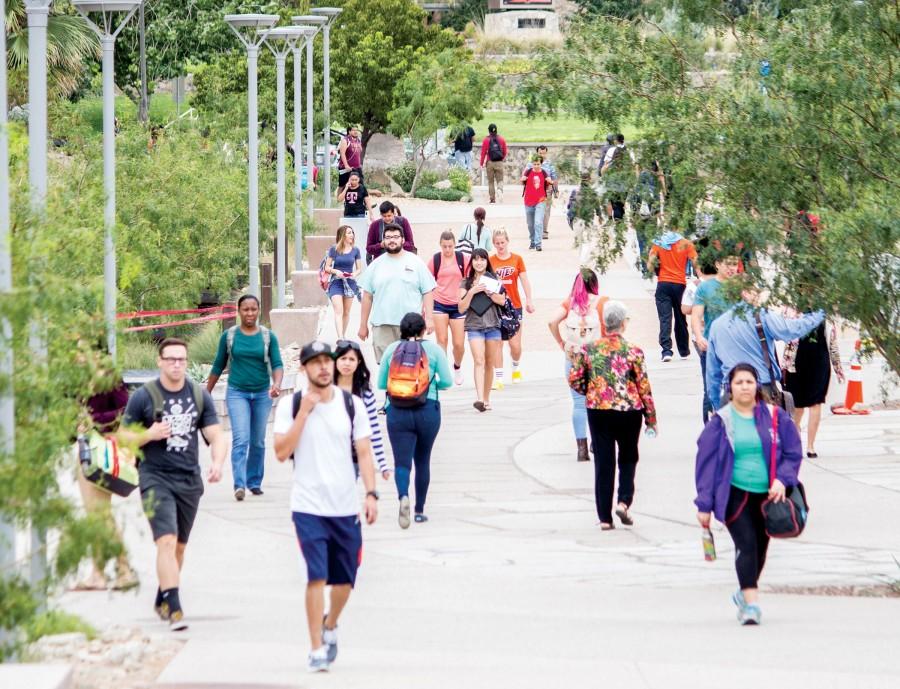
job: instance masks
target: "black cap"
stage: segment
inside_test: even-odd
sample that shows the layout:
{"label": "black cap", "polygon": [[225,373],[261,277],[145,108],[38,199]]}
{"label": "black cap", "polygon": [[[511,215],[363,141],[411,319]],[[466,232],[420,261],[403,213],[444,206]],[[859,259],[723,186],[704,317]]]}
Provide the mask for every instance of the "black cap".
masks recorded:
{"label": "black cap", "polygon": [[300,361],[301,365],[304,364],[311,359],[321,355],[326,355],[333,358],[333,352],[329,344],[319,341],[313,341],[303,346],[300,353]]}

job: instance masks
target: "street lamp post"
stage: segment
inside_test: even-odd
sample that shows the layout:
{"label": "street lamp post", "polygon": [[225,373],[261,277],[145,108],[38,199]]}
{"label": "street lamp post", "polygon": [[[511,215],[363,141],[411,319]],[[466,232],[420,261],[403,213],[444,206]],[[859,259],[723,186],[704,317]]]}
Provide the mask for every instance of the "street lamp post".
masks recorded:
{"label": "street lamp post", "polygon": [[[73,0],[74,7],[84,18],[100,39],[102,48],[103,106],[103,161],[105,202],[104,221],[105,229],[104,252],[104,312],[107,329],[107,343],[110,356],[115,360],[116,354],[116,301],[117,297],[115,241],[116,207],[115,150],[115,119],[114,48],[116,38],[141,4],[141,0]],[[124,13],[124,17],[116,25],[113,14]],[[92,13],[99,14],[99,23],[95,23],[88,15]]]}
{"label": "street lamp post", "polygon": [[323,179],[324,189],[324,206],[330,208],[332,203],[332,195],[330,175],[330,130],[331,126],[330,109],[330,27],[335,18],[342,12],[342,8],[328,7],[311,9],[311,14],[325,17],[327,21],[323,26],[323,63],[324,81],[323,88],[324,134],[325,158]]}
{"label": "street lamp post", "polygon": [[286,188],[285,159],[286,138],[285,129],[285,71],[287,55],[293,50],[297,42],[304,34],[304,30],[297,27],[279,27],[266,31],[265,42],[275,57],[277,86],[276,95],[276,137],[277,159],[277,251],[278,258],[276,272],[277,278],[277,308],[282,309],[285,305],[285,292],[286,286],[285,263],[286,248],[285,225]]}
{"label": "street lamp post", "polygon": [[[302,54],[303,46],[298,42],[293,49],[294,63],[294,140],[295,184],[295,270],[302,270],[303,221],[302,216],[302,163],[303,159],[302,114]],[[297,29],[303,29],[304,45],[310,45],[319,29],[319,25],[328,22],[326,18],[313,15],[303,15],[291,17]],[[313,179],[313,168],[307,165],[307,185],[311,190]],[[311,111],[313,102],[309,101],[306,107]]]}
{"label": "street lamp post", "polygon": [[[48,134],[47,99],[47,36],[49,13],[52,0],[25,0],[28,30],[28,84],[29,106],[28,128],[29,146],[29,179],[32,211],[42,216],[47,194],[47,148]],[[2,107],[7,108],[5,99]]]}
{"label": "street lamp post", "polygon": [[226,15],[224,18],[244,46],[247,52],[248,84],[248,212],[249,234],[249,290],[252,295],[260,296],[260,287],[258,232],[258,146],[257,69],[259,49],[265,38],[265,32],[260,33],[261,29],[271,28],[278,20],[278,15],[260,14],[242,14],[238,15]]}

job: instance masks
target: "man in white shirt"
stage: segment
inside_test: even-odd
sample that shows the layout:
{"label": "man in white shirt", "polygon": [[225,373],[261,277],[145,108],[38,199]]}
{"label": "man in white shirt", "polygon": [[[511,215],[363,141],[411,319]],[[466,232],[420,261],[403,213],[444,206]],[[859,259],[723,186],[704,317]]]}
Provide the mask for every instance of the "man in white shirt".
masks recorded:
{"label": "man in white shirt", "polygon": [[[314,341],[301,348],[300,362],[308,381],[308,389],[280,401],[273,427],[277,460],[282,462],[293,456],[294,466],[291,506],[295,528],[307,569],[306,611],[312,649],[307,668],[312,672],[326,671],[337,655],[337,621],[349,598],[361,557],[362,541],[353,449],[366,491],[364,511],[368,525],[376,521],[378,494],[375,490],[375,474],[370,441],[371,431],[363,401],[334,386],[334,361],[329,344]],[[324,616],[324,586],[331,585],[329,613]]]}

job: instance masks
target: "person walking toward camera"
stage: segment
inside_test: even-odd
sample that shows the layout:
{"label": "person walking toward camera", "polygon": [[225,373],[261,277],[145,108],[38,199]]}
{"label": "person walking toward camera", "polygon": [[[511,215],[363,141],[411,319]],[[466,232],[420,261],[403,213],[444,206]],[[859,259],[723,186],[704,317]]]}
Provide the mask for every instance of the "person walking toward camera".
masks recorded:
{"label": "person walking toward camera", "polygon": [[360,250],[355,244],[355,230],[348,225],[342,225],[337,230],[335,243],[326,253],[324,270],[330,277],[327,293],[333,307],[337,339],[344,339],[350,318],[350,312],[354,299],[359,296],[359,288],[355,279],[362,273],[364,267]]}
{"label": "person walking toward camera", "polygon": [[[337,625],[354,585],[362,554],[362,539],[353,450],[366,492],[363,511],[367,524],[374,524],[378,513],[370,427],[362,400],[334,385],[335,362],[329,344],[314,341],[301,348],[300,363],[308,382],[306,389],[282,400],[278,406],[274,426],[275,452],[279,462],[294,459],[293,480],[290,503],[295,531],[307,569],[306,612],[311,645],[307,666],[310,672],[327,671],[338,654]],[[325,615],[325,585],[331,585],[329,610]]]}
{"label": "person walking toward camera", "polygon": [[530,241],[529,250],[542,251],[543,226],[547,208],[548,190],[552,190],[553,186],[547,171],[543,167],[543,159],[538,155],[534,155],[530,164],[523,171],[519,181],[523,184],[523,198],[526,220]]}
{"label": "person walking toward camera", "polygon": [[[505,229],[496,229],[493,235],[494,254],[490,258],[490,266],[492,271],[503,286],[521,324],[517,331],[511,335],[501,328],[501,345],[499,354],[494,364],[494,382],[493,389],[502,391],[504,371],[502,341],[508,341],[512,364],[512,372],[511,379],[513,384],[519,384],[522,380],[520,365],[523,349],[524,311],[531,315],[535,312],[530,281],[528,277],[524,261],[520,255],[511,252],[509,245],[509,236]],[[524,295],[524,305],[519,289],[520,281]]]}
{"label": "person walking toward camera", "polygon": [[542,160],[542,169],[547,177],[548,182],[542,228],[542,239],[549,239],[549,227],[554,199],[558,196],[558,174],[556,168],[548,159],[548,147],[543,144],[538,146],[536,150],[537,154]]}
{"label": "person walking toward camera", "polygon": [[143,458],[139,465],[139,486],[144,507],[157,549],[156,565],[159,584],[153,608],[174,632],[188,627],[180,601],[179,582],[188,540],[204,489],[199,460],[197,431],[201,431],[210,445],[212,460],[206,477],[211,484],[221,479],[227,446],[210,393],[187,377],[188,349],[185,341],[175,338],[165,338],[158,347],[159,378],[143,385],[129,399],[118,434],[121,442],[142,448]]}
{"label": "person walking toward camera", "polygon": [[351,172],[358,172],[360,181],[363,181],[362,170],[362,164],[363,148],[360,136],[360,131],[358,125],[349,125],[346,136],[341,139],[338,148],[340,163],[337,192],[339,196],[348,183]]}
{"label": "person walking toward camera", "polygon": [[[764,402],[757,372],[753,365],[741,362],[729,371],[728,384],[731,401],[714,414],[699,437],[695,471],[697,519],[702,528],[708,529],[713,515],[727,527],[735,546],[735,566],[740,587],[731,597],[738,609],[737,618],[742,625],[758,625],[762,619],[758,599],[758,582],[764,566],[769,542],[762,507],[765,500],[784,501],[787,487],[796,486],[803,453],[799,434],[788,413],[781,408],[768,405]],[[775,476],[770,476],[770,458],[774,452]]]}
{"label": "person walking toward camera", "polygon": [[601,529],[605,531],[613,529],[612,512],[616,467],[618,463],[618,494],[616,514],[624,525],[631,526],[634,522],[629,510],[633,501],[635,472],[639,457],[638,448],[641,426],[645,421],[647,437],[655,437],[657,429],[656,413],[642,349],[629,344],[622,336],[628,320],[626,307],[619,301],[607,301],[603,311],[606,336],[574,353],[568,384],[577,392],[586,396],[587,415],[595,457],[595,501]]}
{"label": "person walking toward camera", "polygon": [[448,330],[452,345],[452,353],[455,384],[462,385],[461,365],[465,350],[464,314],[459,311],[458,306],[459,285],[466,273],[467,265],[467,255],[456,249],[455,237],[451,231],[444,231],[440,237],[440,252],[434,254],[429,269],[437,284],[434,294],[434,311],[435,333],[438,344],[446,354],[448,345]]}
{"label": "person walking toward camera", "polygon": [[498,191],[502,201],[503,189],[503,174],[504,162],[508,153],[507,144],[503,137],[499,136],[496,124],[491,123],[488,127],[488,136],[484,138],[481,145],[480,160],[479,165],[486,170],[490,203],[495,203]]}
{"label": "person walking toward camera", "polygon": [[247,490],[257,496],[262,495],[266,442],[266,429],[273,401],[279,397],[284,370],[277,338],[274,333],[258,323],[260,308],[258,299],[253,295],[244,295],[237,301],[240,324],[227,329],[220,338],[217,353],[206,386],[208,393],[212,392],[225,368],[229,367],[228,384],[226,392],[226,405],[231,426],[232,440],[231,458],[234,496],[237,501],[243,501]]}

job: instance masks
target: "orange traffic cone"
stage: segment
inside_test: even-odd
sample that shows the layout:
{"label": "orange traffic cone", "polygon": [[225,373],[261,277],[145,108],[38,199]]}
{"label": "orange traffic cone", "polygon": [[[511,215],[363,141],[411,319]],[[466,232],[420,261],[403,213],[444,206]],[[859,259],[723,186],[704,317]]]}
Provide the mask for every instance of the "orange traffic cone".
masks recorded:
{"label": "orange traffic cone", "polygon": [[855,344],[855,349],[850,361],[850,370],[847,381],[848,382],[844,405],[832,407],[832,412],[839,415],[858,414],[869,414],[869,410],[863,406],[862,367],[860,361],[860,351],[861,343],[858,339]]}

